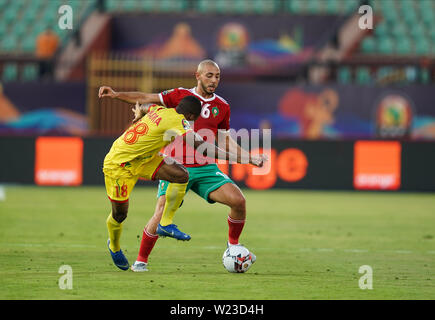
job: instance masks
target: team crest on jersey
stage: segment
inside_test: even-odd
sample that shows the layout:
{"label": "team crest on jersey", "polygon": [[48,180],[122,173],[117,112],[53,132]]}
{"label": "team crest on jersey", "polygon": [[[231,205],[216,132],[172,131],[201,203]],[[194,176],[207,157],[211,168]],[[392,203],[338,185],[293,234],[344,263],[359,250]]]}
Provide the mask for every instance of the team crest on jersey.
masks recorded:
{"label": "team crest on jersey", "polygon": [[186,130],[190,129],[190,125],[188,121],[184,119],[182,119],[182,125],[185,130]]}
{"label": "team crest on jersey", "polygon": [[213,117],[215,117],[219,114],[219,110],[218,107],[213,107],[211,111],[213,115]]}
{"label": "team crest on jersey", "polygon": [[165,95],[171,93],[173,90],[174,92],[174,89],[171,89],[164,91],[160,94]]}

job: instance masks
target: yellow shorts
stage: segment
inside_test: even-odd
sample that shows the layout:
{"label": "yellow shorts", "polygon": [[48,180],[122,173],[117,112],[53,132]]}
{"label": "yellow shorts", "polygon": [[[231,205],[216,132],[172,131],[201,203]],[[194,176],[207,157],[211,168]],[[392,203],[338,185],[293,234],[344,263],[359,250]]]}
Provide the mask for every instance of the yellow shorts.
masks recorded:
{"label": "yellow shorts", "polygon": [[127,202],[132,191],[139,178],[142,178],[146,180],[155,180],[155,176],[160,168],[163,164],[164,158],[162,155],[158,154],[146,161],[140,160],[134,160],[125,164],[113,166],[115,165],[105,164],[103,169],[105,180],[106,191],[108,196],[111,201],[120,202]]}

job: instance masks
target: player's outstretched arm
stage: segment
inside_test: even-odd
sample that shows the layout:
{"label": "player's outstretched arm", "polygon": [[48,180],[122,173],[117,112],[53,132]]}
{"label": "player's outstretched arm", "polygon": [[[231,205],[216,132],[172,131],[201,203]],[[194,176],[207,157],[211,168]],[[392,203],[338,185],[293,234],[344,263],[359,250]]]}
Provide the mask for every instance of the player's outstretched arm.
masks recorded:
{"label": "player's outstretched arm", "polygon": [[265,161],[268,161],[268,157],[264,154],[257,155],[253,155],[248,151],[240,147],[240,145],[233,139],[228,131],[226,132],[219,132],[217,137],[218,143],[220,147],[225,149],[226,151],[231,153],[236,154],[241,157],[243,163],[249,163],[254,165],[258,167],[262,167]]}
{"label": "player's outstretched arm", "polygon": [[234,161],[238,163],[242,163],[242,159],[240,155],[237,155],[233,153],[227,152],[215,145],[207,142],[202,139],[199,135],[192,131],[184,135],[183,138],[186,143],[190,145],[196,150],[201,149],[202,155],[212,157],[216,159]]}
{"label": "player's outstretched arm", "polygon": [[129,103],[133,103],[138,102],[142,104],[148,104],[146,103],[156,104],[160,104],[161,102],[158,94],[147,93],[139,92],[118,92],[114,90],[108,86],[102,86],[99,88],[98,97],[101,98],[108,97],[113,99],[117,99]]}

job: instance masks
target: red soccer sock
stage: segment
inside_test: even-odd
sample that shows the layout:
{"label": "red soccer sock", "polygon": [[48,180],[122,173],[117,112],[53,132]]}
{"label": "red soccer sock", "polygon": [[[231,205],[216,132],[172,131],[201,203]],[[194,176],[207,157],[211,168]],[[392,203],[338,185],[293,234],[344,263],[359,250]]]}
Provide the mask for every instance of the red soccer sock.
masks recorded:
{"label": "red soccer sock", "polygon": [[239,242],[239,238],[244,226],[245,222],[245,220],[235,220],[228,216],[228,222],[229,230],[228,235],[229,233],[229,243],[232,244],[238,244]]}
{"label": "red soccer sock", "polygon": [[158,235],[153,235],[149,233],[148,233],[146,229],[144,229],[138,256],[136,261],[139,261],[147,263],[148,261],[148,257],[152,250],[158,238]]}

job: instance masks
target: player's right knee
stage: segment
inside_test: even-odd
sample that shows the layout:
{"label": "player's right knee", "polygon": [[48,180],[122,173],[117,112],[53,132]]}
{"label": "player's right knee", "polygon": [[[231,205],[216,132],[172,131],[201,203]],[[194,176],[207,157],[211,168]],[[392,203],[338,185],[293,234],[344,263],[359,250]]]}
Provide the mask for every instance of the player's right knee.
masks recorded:
{"label": "player's right knee", "polygon": [[118,223],[122,223],[127,217],[128,209],[128,205],[124,204],[116,204],[112,205],[112,215],[113,217]]}

